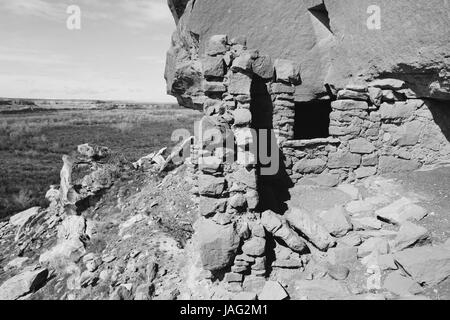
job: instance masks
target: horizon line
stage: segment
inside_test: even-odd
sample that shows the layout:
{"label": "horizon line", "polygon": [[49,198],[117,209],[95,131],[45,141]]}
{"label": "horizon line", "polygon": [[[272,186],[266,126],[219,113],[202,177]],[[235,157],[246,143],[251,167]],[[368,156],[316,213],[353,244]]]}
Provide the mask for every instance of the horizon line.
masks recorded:
{"label": "horizon line", "polygon": [[138,103],[161,104],[177,104],[178,106],[178,102],[162,102],[146,100],[135,100],[131,99],[127,100],[111,99],[107,99],[85,98],[40,98],[18,97],[6,97],[0,96],[0,100],[34,100],[57,101],[79,101],[90,102],[94,101],[103,102],[109,102],[132,103]]}

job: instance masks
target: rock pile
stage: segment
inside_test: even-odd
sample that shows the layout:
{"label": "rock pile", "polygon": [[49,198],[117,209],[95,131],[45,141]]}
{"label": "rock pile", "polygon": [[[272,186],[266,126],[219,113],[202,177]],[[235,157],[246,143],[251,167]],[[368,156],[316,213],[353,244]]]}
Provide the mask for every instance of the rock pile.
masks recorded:
{"label": "rock pile", "polygon": [[[424,299],[423,292],[447,279],[450,275],[449,247],[440,243],[432,243],[429,231],[419,224],[429,213],[414,200],[407,198],[396,198],[395,193],[387,197],[383,193],[367,197],[362,197],[357,185],[342,185],[344,200],[341,204],[324,211],[310,211],[291,202],[289,211],[283,216],[270,211],[264,212],[250,223],[247,233],[233,232],[233,224],[228,224],[228,233],[211,219],[202,219],[202,228],[196,228],[197,234],[205,239],[200,248],[204,269],[216,272],[220,270],[225,273],[224,280],[230,284],[228,289],[242,298],[255,299],[303,299]],[[236,237],[239,233],[242,238],[242,246],[238,247]],[[379,178],[373,183],[383,185],[385,180]],[[355,276],[362,279],[357,285],[353,284]],[[236,221],[236,226],[240,226],[241,215]],[[371,182],[364,182],[370,188]]]}
{"label": "rock pile", "polygon": [[[100,192],[110,187],[117,176],[117,167],[111,164],[96,162],[106,158],[110,152],[104,147],[91,146],[86,144],[78,147],[79,154],[75,157],[64,156],[61,172],[61,186],[51,186],[45,197],[49,202],[48,208],[34,207],[11,217],[8,223],[3,226],[6,236],[11,231],[15,232],[14,245],[18,251],[18,257],[10,262],[5,268],[5,270],[21,269],[24,264],[28,264],[29,260],[25,255],[30,252],[38,251],[57,233],[57,244],[49,250],[41,253],[38,265],[48,267],[57,268],[71,261],[75,261],[85,254],[85,242],[91,237],[92,225],[85,217],[78,215],[77,210],[84,207],[83,201],[94,197]],[[35,265],[29,265],[25,271],[12,278],[1,287],[0,291],[4,299],[16,299],[36,290],[46,281],[48,269],[40,269]],[[74,172],[80,166],[87,174],[81,179],[74,179]]]}

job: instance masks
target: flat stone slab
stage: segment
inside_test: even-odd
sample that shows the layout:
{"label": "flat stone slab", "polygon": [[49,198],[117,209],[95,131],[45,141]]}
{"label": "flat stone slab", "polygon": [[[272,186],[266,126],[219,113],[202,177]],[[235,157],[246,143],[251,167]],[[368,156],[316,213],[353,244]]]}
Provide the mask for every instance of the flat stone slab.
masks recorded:
{"label": "flat stone slab", "polygon": [[401,224],[407,221],[419,221],[423,219],[427,214],[427,210],[414,203],[414,201],[410,199],[404,197],[383,208],[378,210],[375,212],[378,218],[387,222],[394,224]]}
{"label": "flat stone slab", "polygon": [[0,300],[15,300],[31,292],[38,290],[43,283],[47,280],[48,273],[48,269],[38,269],[33,271],[27,271],[17,275],[9,279],[0,286]]}
{"label": "flat stone slab", "polygon": [[291,200],[287,203],[291,207],[301,207],[311,212],[316,212],[318,213],[322,211],[331,209],[337,206],[344,205],[352,199],[348,194],[336,188],[331,188],[319,186],[304,186],[300,185],[293,188],[288,192],[290,192]]}
{"label": "flat stone slab", "polygon": [[286,141],[283,143],[283,147],[292,148],[302,148],[310,146],[334,144],[339,144],[341,143],[339,139],[330,137],[328,138],[319,138],[307,140],[292,140]]}
{"label": "flat stone slab", "polygon": [[346,298],[351,295],[347,287],[341,283],[341,282],[329,279],[319,279],[311,281],[301,280],[296,282],[295,285],[295,298],[301,299],[316,300],[341,300]]}
{"label": "flat stone slab", "polygon": [[32,217],[36,216],[39,212],[40,207],[33,207],[31,208],[26,210],[15,215],[11,217],[9,221],[11,225],[18,227],[20,227],[26,224]]}
{"label": "flat stone slab", "polygon": [[394,259],[404,268],[406,272],[411,275],[414,280],[420,284],[430,285],[430,286],[438,284],[446,279],[450,276],[450,250],[443,246],[426,246],[422,247],[412,248],[394,254]]}
{"label": "flat stone slab", "polygon": [[395,251],[400,251],[409,247],[411,247],[424,242],[428,240],[429,235],[428,230],[421,226],[418,226],[410,222],[405,222],[400,228],[398,233],[396,237],[393,242],[393,246]]}
{"label": "flat stone slab", "polygon": [[422,291],[421,287],[415,281],[410,278],[403,275],[398,271],[389,274],[384,281],[383,288],[397,295],[405,297],[413,295]]}
{"label": "flat stone slab", "polygon": [[283,300],[288,298],[289,296],[285,289],[283,288],[279,282],[273,281],[267,281],[262,291],[258,296],[259,301],[260,300]]}

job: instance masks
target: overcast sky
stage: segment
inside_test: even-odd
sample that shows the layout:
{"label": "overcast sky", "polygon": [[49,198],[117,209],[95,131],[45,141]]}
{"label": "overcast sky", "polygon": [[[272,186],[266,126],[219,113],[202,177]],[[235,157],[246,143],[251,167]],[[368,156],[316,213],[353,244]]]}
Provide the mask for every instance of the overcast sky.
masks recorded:
{"label": "overcast sky", "polygon": [[[0,97],[9,97],[91,99],[131,100],[162,102],[172,102],[176,100],[166,94],[165,82],[163,77],[166,52],[169,46],[171,35],[175,28],[174,22],[165,0],[0,0]],[[81,9],[81,30],[69,31],[66,26],[68,5],[77,4]]]}

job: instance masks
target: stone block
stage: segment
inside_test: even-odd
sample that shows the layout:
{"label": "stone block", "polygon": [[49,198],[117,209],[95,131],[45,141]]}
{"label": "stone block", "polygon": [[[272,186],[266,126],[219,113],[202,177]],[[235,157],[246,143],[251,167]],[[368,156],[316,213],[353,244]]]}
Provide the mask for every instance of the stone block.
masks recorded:
{"label": "stone block", "polygon": [[214,94],[221,94],[225,92],[226,92],[226,88],[224,84],[221,82],[209,82],[205,81],[204,83],[203,81],[203,89],[205,93]]}
{"label": "stone block", "polygon": [[357,179],[361,179],[376,175],[377,171],[376,167],[362,167],[355,170],[355,174]]}
{"label": "stone block", "polygon": [[252,115],[250,111],[251,110],[243,109],[237,109],[233,111],[234,121],[234,125],[237,126],[245,126],[250,124],[252,119]]}
{"label": "stone block", "polygon": [[310,213],[303,209],[297,208],[292,208],[286,216],[286,218],[290,225],[300,232],[320,250],[325,251],[329,248],[333,246],[335,242],[329,233],[320,223],[316,221]]}
{"label": "stone block", "polygon": [[337,110],[345,111],[352,110],[368,110],[369,108],[368,103],[364,101],[346,100],[336,100],[338,101],[334,101],[331,103],[332,109]]}
{"label": "stone block", "polygon": [[208,156],[210,157],[200,157],[198,161],[199,168],[202,172],[210,174],[214,174],[220,171],[221,171],[222,164],[222,160],[218,158],[213,156]]}
{"label": "stone block", "polygon": [[235,72],[239,72],[243,71],[246,72],[251,71],[252,65],[253,60],[251,54],[248,52],[244,51],[237,57],[236,57],[232,63],[231,69]]}
{"label": "stone block", "polygon": [[219,225],[208,219],[201,218],[195,225],[196,235],[197,236],[202,264],[205,270],[214,271],[221,270],[231,265],[238,247],[240,243],[240,239],[233,224],[229,224],[225,226]]}
{"label": "stone block", "polygon": [[203,73],[206,79],[208,79],[223,78],[225,75],[225,71],[223,58],[222,56],[212,57],[208,56],[202,59]]}
{"label": "stone block", "polygon": [[223,213],[226,209],[227,202],[224,198],[224,200],[219,200],[214,198],[204,197],[200,197],[199,202],[199,210],[201,215],[204,216],[208,216],[213,215],[219,212]]}
{"label": "stone block", "polygon": [[255,74],[264,79],[272,79],[274,75],[274,65],[272,60],[270,56],[266,56],[262,55],[264,56],[260,56],[252,62],[252,70]]}
{"label": "stone block", "polygon": [[293,95],[295,92],[295,88],[294,86],[281,83],[272,83],[271,88],[272,95],[273,94],[288,94]]}
{"label": "stone block", "polygon": [[199,187],[198,185],[200,195],[214,197],[220,196],[224,191],[225,189],[225,180],[224,178],[216,177],[209,175],[201,174],[199,177]]}
{"label": "stone block", "polygon": [[266,240],[263,238],[258,237],[254,237],[249,240],[249,241],[245,242],[243,246],[242,247],[242,252],[247,255],[253,257],[259,257],[263,256],[265,252]]}
{"label": "stone block", "polygon": [[372,155],[364,155],[362,159],[362,166],[377,166],[379,161],[379,159],[378,155],[374,154]]}
{"label": "stone block", "polygon": [[246,205],[246,200],[243,194],[234,194],[228,201],[228,205],[232,208],[237,209],[241,209],[245,207]]}
{"label": "stone block", "polygon": [[241,183],[251,189],[256,190],[257,186],[256,177],[256,170],[252,169],[253,170],[249,170],[245,168],[240,168],[240,169],[236,171],[232,174],[230,178],[234,181]]}
{"label": "stone block", "polygon": [[406,102],[386,103],[382,103],[380,110],[382,120],[399,121],[403,121],[411,117],[417,109],[419,105],[417,101],[408,101]]}
{"label": "stone block", "polygon": [[412,121],[402,125],[396,133],[394,133],[394,143],[401,147],[408,146],[412,146],[416,145],[419,141],[420,137],[425,126],[422,122],[418,121]]}
{"label": "stone block", "polygon": [[375,148],[373,144],[367,140],[363,138],[359,138],[349,141],[349,145],[351,153],[366,154],[371,154],[374,150],[375,152]]}
{"label": "stone block", "polygon": [[326,211],[321,212],[319,216],[324,226],[332,236],[337,237],[342,237],[346,235],[352,229],[352,225],[350,221],[350,218],[347,211],[343,207],[339,206]]}
{"label": "stone block", "polygon": [[292,171],[299,173],[307,174],[311,174],[313,173],[318,174],[322,173],[325,169],[327,164],[326,163],[326,162],[321,159],[303,159],[294,164]]}
{"label": "stone block", "polygon": [[368,93],[364,92],[360,92],[346,89],[345,90],[341,90],[338,92],[337,99],[340,100],[348,100],[346,99],[352,100],[367,101],[369,100],[369,96]]}
{"label": "stone block", "polygon": [[422,166],[418,161],[414,160],[408,160],[396,158],[392,156],[380,156],[379,167],[380,173],[393,173],[413,171],[418,169]]}
{"label": "stone block", "polygon": [[206,53],[211,56],[214,56],[220,54],[224,54],[228,49],[227,43],[228,39],[226,35],[215,35],[211,37],[207,43],[206,48]]}
{"label": "stone block", "polygon": [[230,77],[228,90],[230,94],[237,95],[250,95],[250,91],[252,79],[249,75],[238,72],[237,73],[233,73]]}
{"label": "stone block", "polygon": [[439,284],[450,276],[450,250],[442,246],[422,246],[424,247],[410,248],[394,254],[394,258],[416,282],[426,285],[431,286]]}
{"label": "stone block", "polygon": [[290,60],[282,59],[276,59],[274,64],[276,75],[278,81],[286,82],[294,84],[298,84],[301,82],[300,69],[300,65]]}
{"label": "stone block", "polygon": [[350,153],[350,152],[339,151],[337,152],[329,155],[328,163],[328,167],[331,169],[348,168],[356,168],[360,165],[361,161],[361,155],[355,154]]}

